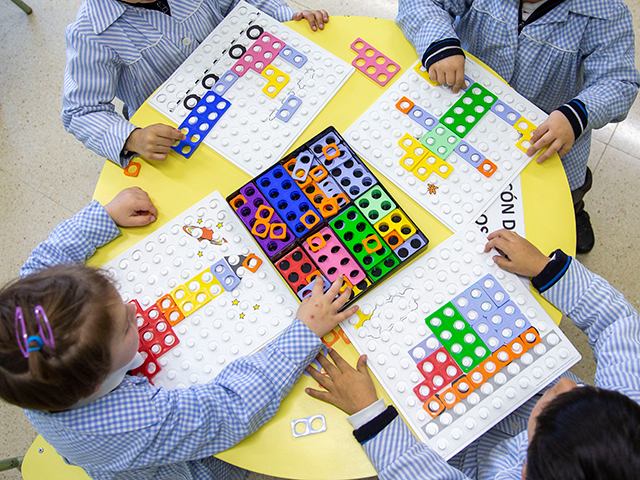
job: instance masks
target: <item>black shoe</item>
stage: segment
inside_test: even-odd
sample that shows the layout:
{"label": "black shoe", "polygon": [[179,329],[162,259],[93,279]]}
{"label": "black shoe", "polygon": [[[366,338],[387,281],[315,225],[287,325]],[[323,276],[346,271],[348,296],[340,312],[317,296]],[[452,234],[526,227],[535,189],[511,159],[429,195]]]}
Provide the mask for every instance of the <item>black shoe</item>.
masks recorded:
{"label": "black shoe", "polygon": [[591,225],[590,218],[587,212],[582,210],[576,214],[576,219],[577,241],[576,252],[581,254],[588,253],[593,249],[595,242],[595,238],[593,229]]}

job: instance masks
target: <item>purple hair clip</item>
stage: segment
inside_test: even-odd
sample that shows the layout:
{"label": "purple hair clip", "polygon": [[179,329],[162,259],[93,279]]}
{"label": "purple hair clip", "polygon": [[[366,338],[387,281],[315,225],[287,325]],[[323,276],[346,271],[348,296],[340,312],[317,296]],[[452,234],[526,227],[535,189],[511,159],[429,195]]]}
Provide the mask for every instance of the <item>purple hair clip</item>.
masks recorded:
{"label": "purple hair clip", "polygon": [[[38,335],[28,336],[27,333],[23,313],[21,307],[16,307],[15,316],[15,324],[16,338],[21,352],[25,358],[29,358],[29,353],[33,351],[40,351],[43,345],[55,350],[55,344],[50,324],[47,316],[42,306],[39,305],[34,308],[34,312],[38,325]],[[36,342],[38,346],[29,347],[31,342]],[[46,336],[43,327],[43,323],[46,328]]]}

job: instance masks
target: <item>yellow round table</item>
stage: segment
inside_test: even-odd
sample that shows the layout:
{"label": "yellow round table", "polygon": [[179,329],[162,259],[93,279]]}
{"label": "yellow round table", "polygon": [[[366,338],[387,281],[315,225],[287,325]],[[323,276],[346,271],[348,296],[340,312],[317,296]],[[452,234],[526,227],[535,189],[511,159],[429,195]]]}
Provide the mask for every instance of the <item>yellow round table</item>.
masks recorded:
{"label": "yellow round table", "polygon": [[[375,471],[355,439],[345,415],[335,408],[307,396],[304,392],[305,387],[318,387],[310,377],[304,375],[284,402],[275,418],[253,435],[235,447],[217,455],[221,459],[252,471],[279,477],[303,479],[351,479],[375,475]],[[107,262],[214,190],[219,190],[224,197],[251,179],[248,175],[203,144],[189,160],[172,152],[164,163],[139,160],[143,166],[137,178],[126,177],[121,169],[107,160],[95,191],[95,198],[103,203],[110,200],[123,188],[137,185],[147,191],[158,208],[159,216],[155,223],[145,228],[125,229],[122,236],[99,250],[89,263],[98,266]],[[574,217],[569,187],[559,157],[555,157],[540,165],[532,162],[522,173],[521,177],[527,238],[547,254],[558,247],[573,255],[575,248]],[[312,32],[306,22],[289,22],[288,26],[350,63],[356,55],[349,47],[356,37],[361,37],[403,67],[396,80],[417,60],[417,53],[392,21],[360,17],[331,17],[324,31]],[[357,70],[327,106],[293,145],[291,151],[331,124],[342,133],[386,90]],[[378,177],[430,240],[430,249],[450,236],[451,232],[378,172]],[[327,432],[299,438],[292,437],[290,422],[295,419],[323,413],[327,422]],[[174,124],[145,103],[132,118],[133,123],[142,127],[156,123]],[[354,365],[357,358],[356,349],[340,340],[333,346]],[[537,295],[557,323],[561,314]],[[378,384],[378,393],[391,402]]]}

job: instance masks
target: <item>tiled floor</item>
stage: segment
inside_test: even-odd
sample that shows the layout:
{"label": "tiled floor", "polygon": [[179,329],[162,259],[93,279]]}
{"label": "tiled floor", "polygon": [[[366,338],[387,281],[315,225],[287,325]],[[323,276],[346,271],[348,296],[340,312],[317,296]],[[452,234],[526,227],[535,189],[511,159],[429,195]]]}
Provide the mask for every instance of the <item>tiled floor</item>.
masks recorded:
{"label": "tiled floor", "polygon": [[[64,27],[74,19],[80,1],[48,0],[28,0],[35,12],[28,17],[8,0],[0,0],[0,135],[2,139],[0,153],[0,230],[4,232],[0,241],[0,283],[13,278],[33,247],[42,240],[59,221],[70,216],[89,201],[104,161],[87,150],[62,128],[60,117],[62,78],[65,62]],[[636,306],[640,308],[640,288],[635,278],[640,268],[640,252],[636,249],[640,223],[638,212],[640,200],[640,99],[632,109],[627,120],[617,125],[610,125],[595,133],[590,164],[594,174],[594,187],[585,200],[597,234],[597,245],[593,252],[578,258],[588,267],[606,278]],[[21,411],[0,402],[0,459],[24,454],[35,437],[35,433]],[[343,0],[303,0],[289,2],[294,9],[323,8],[333,15],[358,15],[394,19],[398,3],[393,0],[358,2]],[[585,339],[568,320],[561,324],[584,354],[584,359],[573,371],[593,382],[594,363]],[[640,0],[629,0],[637,32],[640,24]],[[16,471],[0,474],[0,479],[20,479]],[[640,54],[636,51],[636,63],[640,66]],[[253,480],[267,477],[252,475]]]}

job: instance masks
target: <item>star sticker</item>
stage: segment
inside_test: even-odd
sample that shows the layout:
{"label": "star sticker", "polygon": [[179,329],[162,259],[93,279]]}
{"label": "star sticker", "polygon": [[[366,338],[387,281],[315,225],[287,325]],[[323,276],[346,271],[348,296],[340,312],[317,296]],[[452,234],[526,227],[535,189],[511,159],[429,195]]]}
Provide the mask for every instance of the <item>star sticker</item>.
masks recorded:
{"label": "star sticker", "polygon": [[223,227],[223,223],[221,222],[219,222],[216,226],[217,228],[221,228]]}
{"label": "star sticker", "polygon": [[433,184],[428,184],[428,193],[434,195],[436,194],[436,191],[439,187]]}
{"label": "star sticker", "polygon": [[257,304],[253,306],[254,310],[257,310],[261,307]]}
{"label": "star sticker", "polygon": [[203,252],[202,251],[198,251],[197,255],[200,257],[204,256],[203,255]]}
{"label": "star sticker", "polygon": [[203,219],[202,221],[202,218],[198,218],[197,222],[198,224],[202,223]]}
{"label": "star sticker", "polygon": [[245,314],[244,313],[240,313],[239,317],[240,319],[244,319],[245,318]]}
{"label": "star sticker", "polygon": [[237,306],[239,304],[239,300],[235,299],[232,301],[232,305]]}

